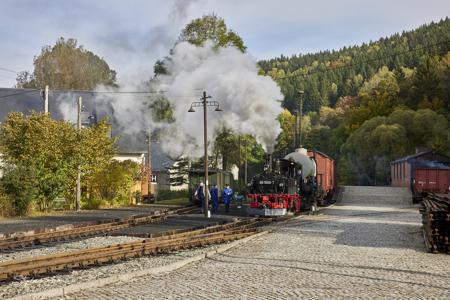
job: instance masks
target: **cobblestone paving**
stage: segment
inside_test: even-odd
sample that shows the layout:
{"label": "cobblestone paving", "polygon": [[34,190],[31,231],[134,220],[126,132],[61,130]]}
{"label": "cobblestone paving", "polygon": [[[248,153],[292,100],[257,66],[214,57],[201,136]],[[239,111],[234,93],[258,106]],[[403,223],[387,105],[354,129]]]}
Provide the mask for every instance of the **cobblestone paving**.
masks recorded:
{"label": "cobblestone paving", "polygon": [[320,215],[300,217],[275,227],[273,232],[224,253],[187,266],[171,273],[137,278],[130,282],[112,285],[94,289],[88,289],[78,293],[66,296],[66,299],[294,299],[302,298],[311,299],[346,299],[350,298],[379,299],[450,299],[450,256],[446,255],[427,254],[422,243],[420,216],[416,208],[405,208],[405,205],[383,203],[383,207],[371,206],[357,206],[358,202],[353,199],[347,207],[344,199],[343,203],[323,211]]}

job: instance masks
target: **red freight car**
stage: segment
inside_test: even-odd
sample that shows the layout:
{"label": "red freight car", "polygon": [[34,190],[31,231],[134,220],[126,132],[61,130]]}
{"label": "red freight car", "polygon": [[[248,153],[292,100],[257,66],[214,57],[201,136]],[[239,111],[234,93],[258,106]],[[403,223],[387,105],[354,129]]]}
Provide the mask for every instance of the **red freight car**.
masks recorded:
{"label": "red freight car", "polygon": [[444,193],[449,192],[450,186],[450,169],[443,169],[421,168],[416,168],[413,181],[413,189],[414,193],[431,192],[440,193]]}
{"label": "red freight car", "polygon": [[319,190],[319,194],[318,205],[326,205],[331,198],[334,188],[334,160],[329,156],[319,151],[315,150],[309,150],[307,153],[309,157],[314,159],[316,163],[316,178],[318,186],[322,186]]}
{"label": "red freight car", "polygon": [[450,157],[431,151],[426,151],[395,160],[396,161],[391,162],[391,185],[397,187],[406,187],[410,189],[413,195],[413,201],[419,201],[428,192],[437,192],[442,193],[449,192],[450,178]]}

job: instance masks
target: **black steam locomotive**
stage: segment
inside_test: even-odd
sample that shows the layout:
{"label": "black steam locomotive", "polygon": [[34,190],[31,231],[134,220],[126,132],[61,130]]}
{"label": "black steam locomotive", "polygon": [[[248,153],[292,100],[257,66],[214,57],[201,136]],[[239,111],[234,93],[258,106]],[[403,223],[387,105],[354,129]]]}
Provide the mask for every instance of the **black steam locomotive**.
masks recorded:
{"label": "black steam locomotive", "polygon": [[324,194],[323,186],[329,185],[329,183],[318,182],[318,179],[322,180],[325,176],[317,173],[318,168],[315,153],[310,153],[305,149],[298,149],[282,158],[274,160],[269,156],[266,161],[264,172],[253,177],[249,185],[249,192],[248,196],[252,201],[249,208],[250,214],[269,215],[282,215],[290,211],[297,213],[301,211],[308,210],[314,211],[317,209],[318,201],[323,198]]}

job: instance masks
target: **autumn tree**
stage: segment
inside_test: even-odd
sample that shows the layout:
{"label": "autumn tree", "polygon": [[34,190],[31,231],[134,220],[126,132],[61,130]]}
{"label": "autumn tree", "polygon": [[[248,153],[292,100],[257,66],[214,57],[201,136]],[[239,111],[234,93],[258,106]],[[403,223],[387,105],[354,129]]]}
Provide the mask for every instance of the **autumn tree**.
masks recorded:
{"label": "autumn tree", "polygon": [[389,162],[398,158],[414,152],[415,147],[420,146],[428,148],[444,154],[450,154],[450,128],[448,120],[443,116],[431,110],[427,109],[415,111],[408,109],[398,109],[386,117],[378,116],[364,122],[362,126],[353,132],[342,147],[342,154],[348,159],[348,163],[353,165],[359,176],[357,184],[387,184],[389,177]]}
{"label": "autumn tree", "polygon": [[64,196],[73,197],[78,164],[81,166],[84,182],[88,182],[92,175],[105,167],[112,157],[114,150],[114,140],[108,137],[109,127],[104,121],[95,126],[82,129],[80,133],[70,122],[51,119],[48,114],[33,113],[27,117],[20,113],[11,113],[0,128],[0,151],[7,166],[5,177],[11,176],[12,182],[18,178],[22,180],[28,173],[30,177],[24,181],[32,182],[37,189],[37,194],[34,200],[39,209],[44,210],[52,207],[54,198]]}
{"label": "autumn tree", "polygon": [[205,41],[210,40],[218,47],[226,47],[233,46],[245,53],[246,48],[242,39],[238,34],[233,31],[228,29],[223,18],[221,18],[213,14],[211,15],[206,15],[201,18],[195,19],[185,26],[180,35],[179,41],[187,41],[192,44],[199,46],[203,45]]}
{"label": "autumn tree", "polygon": [[129,206],[132,195],[131,194],[131,189],[139,173],[140,169],[139,164],[130,160],[126,160],[121,162],[114,160],[110,160],[106,166],[92,176],[92,180],[89,181],[90,198],[99,198],[98,204],[106,203],[111,206],[117,203]]}
{"label": "autumn tree", "polygon": [[286,149],[292,147],[293,147],[293,143],[295,128],[295,116],[288,111],[290,110],[285,109],[279,114],[278,119],[282,131],[281,132],[277,138],[277,149]]}
{"label": "autumn tree", "polygon": [[17,78],[17,87],[22,88],[42,88],[46,85],[53,89],[69,89],[92,90],[99,85],[103,85],[116,86],[116,72],[109,67],[105,60],[91,52],[78,45],[76,39],[65,39],[61,37],[56,42],[54,46],[44,46],[40,54],[34,58],[34,71],[31,73],[26,71],[19,74]]}
{"label": "autumn tree", "polygon": [[361,99],[361,105],[369,108],[371,112],[372,116],[389,114],[397,104],[397,96],[400,90],[394,72],[390,71],[385,65],[369,80],[365,82],[359,92],[359,96]]}
{"label": "autumn tree", "polygon": [[[246,134],[240,134],[226,127],[221,127],[216,132],[213,147],[213,164],[217,166],[221,164],[224,170],[229,170],[234,164],[242,170],[244,161],[245,152],[247,152],[247,162],[251,164],[253,163],[257,163],[263,160],[265,155],[262,147],[253,136]],[[241,170],[240,174],[243,174]]]}

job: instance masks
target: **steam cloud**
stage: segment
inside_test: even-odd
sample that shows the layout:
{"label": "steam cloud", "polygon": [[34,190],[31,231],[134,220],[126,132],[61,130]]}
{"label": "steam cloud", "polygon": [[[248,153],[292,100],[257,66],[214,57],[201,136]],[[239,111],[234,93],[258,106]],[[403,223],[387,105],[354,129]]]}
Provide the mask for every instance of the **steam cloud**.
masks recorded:
{"label": "steam cloud", "polygon": [[201,90],[206,90],[212,99],[219,102],[223,112],[215,112],[211,108],[208,113],[209,141],[214,135],[214,130],[223,125],[240,134],[251,134],[255,136],[258,142],[262,144],[268,152],[272,152],[276,138],[281,131],[280,126],[276,118],[282,109],[277,100],[282,98],[281,91],[274,81],[269,77],[257,75],[258,69],[256,61],[251,55],[244,53],[233,47],[222,48],[216,49],[211,42],[206,42],[202,48],[186,42],[176,44],[171,56],[164,61],[167,70],[170,75],[164,75],[159,78],[158,89],[166,91],[167,96],[174,108],[174,116],[176,121],[171,127],[171,134],[163,143],[163,148],[171,154],[183,154],[191,156],[200,156],[202,147],[195,147],[203,144],[203,125],[201,112],[202,108],[197,109],[198,113],[188,113],[187,111],[193,101],[200,101]]}
{"label": "steam cloud", "polygon": [[[216,112],[210,108],[208,112],[208,138],[211,142],[219,126],[225,126],[240,134],[252,134],[268,153],[273,151],[275,140],[281,130],[276,118],[282,110],[277,100],[282,99],[281,91],[274,81],[269,77],[257,75],[259,70],[256,61],[251,55],[244,53],[233,47],[216,49],[211,42],[206,42],[202,48],[185,42],[180,42],[173,48],[169,57],[165,58],[164,63],[169,75],[159,75],[157,79],[152,81],[151,88],[156,91],[165,90],[164,95],[170,102],[174,110],[175,122],[170,124],[154,122],[148,109],[149,103],[162,95],[128,94],[109,94],[101,93],[95,94],[94,105],[100,119],[107,115],[113,125],[113,132],[125,138],[130,148],[143,142],[145,138],[145,133],[149,130],[162,129],[160,144],[166,152],[175,157],[181,155],[192,157],[201,157],[203,149],[203,123],[202,108],[198,108],[196,113],[187,113],[192,101],[199,101],[204,89],[212,98],[208,100],[219,102],[223,112]],[[167,26],[153,28],[144,39],[151,42],[152,47],[145,47],[147,52],[152,52],[157,47],[166,48],[166,54],[176,39],[174,25],[186,20],[188,7],[195,1],[174,1]],[[148,83],[141,83],[143,71],[141,67],[135,67],[135,79],[122,81],[119,89],[101,86],[97,87],[97,91],[137,91],[148,90]],[[75,95],[59,96],[59,109],[65,119],[75,122],[76,112]],[[123,40],[122,46],[117,46],[119,52],[129,52],[127,58],[136,57],[138,62],[143,57],[141,50],[137,51],[135,41]],[[130,62],[129,67],[133,68],[141,63]]]}

